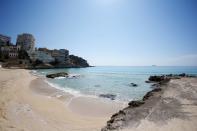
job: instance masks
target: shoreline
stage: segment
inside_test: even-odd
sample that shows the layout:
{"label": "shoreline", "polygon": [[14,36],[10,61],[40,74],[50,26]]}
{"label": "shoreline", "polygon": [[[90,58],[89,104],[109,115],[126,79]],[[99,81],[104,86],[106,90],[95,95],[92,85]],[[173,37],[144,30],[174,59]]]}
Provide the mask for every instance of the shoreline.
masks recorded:
{"label": "shoreline", "polygon": [[[140,131],[144,130],[149,131],[164,131],[168,130],[177,131],[197,131],[197,106],[196,102],[197,98],[196,96],[197,92],[197,77],[193,76],[185,75],[178,78],[177,79],[177,75],[171,76],[173,75],[167,75],[169,76],[157,83],[155,88],[153,90],[146,93],[142,100],[134,101],[129,102],[127,107],[112,115],[111,118],[107,122],[106,126],[102,128],[102,131],[114,131],[118,130],[127,131]],[[163,78],[163,76],[159,76],[160,78]],[[153,76],[153,78],[156,77],[158,76]]]}
{"label": "shoreline", "polygon": [[[63,102],[67,107],[67,108],[73,112],[82,116],[95,117],[104,117],[113,114],[112,112],[118,111],[120,109],[124,108],[124,104],[116,101],[112,101],[107,99],[86,95],[75,95],[64,90],[62,90],[50,85],[48,82],[46,82],[45,78],[39,78],[39,77],[30,82],[30,89],[37,94],[44,95],[48,97],[49,98],[54,98],[59,100]],[[85,106],[85,107],[82,106],[86,105]],[[90,108],[91,110],[91,111],[89,110]]]}
{"label": "shoreline", "polygon": [[162,90],[156,90],[154,89],[146,94],[143,101],[136,101],[130,102],[128,107],[125,106],[110,100],[103,101],[102,99],[82,96],[75,97],[73,95],[57,89],[44,82],[44,79],[31,74],[29,70],[19,69],[8,69],[0,68],[0,130],[5,131],[19,131],[23,130],[34,131],[36,130],[61,131],[67,130],[72,131],[109,131],[113,130],[134,131],[140,131],[144,130],[151,131],[162,131],[166,130],[181,131],[189,130],[190,131],[196,131],[197,127],[197,106],[196,102],[197,98],[196,96],[197,90],[197,78],[190,78],[172,79],[166,84],[161,82],[163,85],[158,87]]}
{"label": "shoreline", "polygon": [[[35,72],[31,70],[30,73],[31,74],[36,77],[38,78],[33,81],[39,81],[37,82],[41,84],[42,86],[43,84],[45,88],[45,85],[47,89],[43,90],[45,91],[40,90],[36,91],[36,93],[43,92],[43,93],[53,89],[54,92],[59,92],[60,94],[64,94],[64,93],[73,97],[79,97],[83,98],[84,96],[84,98],[97,99],[98,101],[102,101],[108,103],[115,103],[124,105],[128,105],[126,104],[130,101],[125,101],[125,102],[118,99],[111,100],[110,98],[100,97],[96,95],[88,94],[84,94],[76,90],[67,88],[66,89],[58,86],[58,85],[55,84],[49,81],[50,80],[47,80],[52,78],[48,78],[45,76],[37,74],[35,70]],[[58,77],[53,79],[62,79],[62,78],[64,79],[65,77]],[[36,82],[34,83],[38,86],[35,88],[40,88],[39,84],[36,84]],[[60,95],[59,97],[61,97]]]}
{"label": "shoreline", "polygon": [[[123,108],[122,105],[115,104],[114,102],[104,102],[97,99],[90,98],[86,97],[78,97],[76,98],[71,95],[51,87],[45,83],[37,77],[32,75],[28,70],[20,69],[6,69],[0,68],[0,80],[1,88],[0,97],[1,95],[0,104],[0,130],[26,130],[31,131],[40,130],[57,131],[62,130],[77,131],[75,130],[84,131],[98,131],[102,128],[109,117],[120,109]],[[56,96],[60,94],[58,93],[62,93],[61,96]]]}

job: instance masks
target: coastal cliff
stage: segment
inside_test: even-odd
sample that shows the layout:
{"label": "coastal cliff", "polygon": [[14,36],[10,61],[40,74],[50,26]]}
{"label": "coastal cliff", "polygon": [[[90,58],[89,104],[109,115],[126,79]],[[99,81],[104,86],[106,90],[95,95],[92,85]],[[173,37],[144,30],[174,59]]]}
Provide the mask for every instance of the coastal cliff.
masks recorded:
{"label": "coastal cliff", "polygon": [[81,57],[76,56],[72,55],[69,55],[68,60],[66,61],[58,61],[56,60],[49,63],[45,63],[41,61],[39,61],[33,62],[35,63],[31,66],[30,64],[30,68],[39,69],[54,68],[81,68],[90,67],[90,66],[87,61],[88,60],[86,60]]}

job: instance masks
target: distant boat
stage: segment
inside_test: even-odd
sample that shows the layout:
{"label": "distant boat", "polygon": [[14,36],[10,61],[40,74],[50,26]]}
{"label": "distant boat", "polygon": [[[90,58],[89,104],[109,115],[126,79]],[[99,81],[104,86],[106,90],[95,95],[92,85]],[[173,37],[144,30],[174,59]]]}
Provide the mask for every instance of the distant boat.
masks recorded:
{"label": "distant boat", "polygon": [[158,65],[152,65],[154,67]]}

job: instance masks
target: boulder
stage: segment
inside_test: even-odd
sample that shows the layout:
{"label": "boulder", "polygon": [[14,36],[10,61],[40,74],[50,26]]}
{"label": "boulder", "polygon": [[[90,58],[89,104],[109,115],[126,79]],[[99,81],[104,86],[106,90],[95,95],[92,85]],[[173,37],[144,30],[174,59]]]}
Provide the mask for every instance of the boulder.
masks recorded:
{"label": "boulder", "polygon": [[112,94],[100,94],[99,97],[108,98],[112,100],[115,100],[116,95]]}
{"label": "boulder", "polygon": [[49,74],[45,76],[48,78],[52,78],[53,79],[57,77],[68,77],[68,73],[64,72],[58,72],[60,73]]}
{"label": "boulder", "polygon": [[71,65],[73,67],[90,67],[90,66],[87,61],[88,60],[86,60],[81,57],[80,57],[73,55],[69,55],[70,66]]}

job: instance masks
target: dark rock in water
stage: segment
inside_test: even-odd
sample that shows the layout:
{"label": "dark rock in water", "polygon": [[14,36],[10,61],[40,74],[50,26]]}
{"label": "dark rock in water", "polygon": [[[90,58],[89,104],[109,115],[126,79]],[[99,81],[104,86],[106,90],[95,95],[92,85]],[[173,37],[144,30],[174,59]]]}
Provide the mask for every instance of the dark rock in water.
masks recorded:
{"label": "dark rock in water", "polygon": [[195,75],[187,75],[187,77],[192,78],[196,78],[197,76]]}
{"label": "dark rock in water", "polygon": [[132,101],[128,103],[128,105],[134,107],[138,107],[146,102],[143,101],[141,100],[137,101]]}
{"label": "dark rock in water", "polygon": [[79,76],[73,76],[70,78],[75,78]]}
{"label": "dark rock in water", "polygon": [[82,76],[78,74],[70,74],[66,77],[73,79],[71,78],[78,78]]}
{"label": "dark rock in water", "polygon": [[130,83],[130,86],[135,87],[139,86],[138,85],[134,83]]}
{"label": "dark rock in water", "polygon": [[149,79],[149,81],[158,82],[163,81],[165,78],[165,76],[150,76]]}
{"label": "dark rock in water", "polygon": [[60,72],[60,73],[49,74],[45,76],[48,78],[52,78],[53,79],[57,77],[68,77],[68,73],[64,72]]}
{"label": "dark rock in water", "polygon": [[112,100],[115,100],[116,95],[110,94],[100,94],[99,97],[108,98]]}
{"label": "dark rock in water", "polygon": [[172,74],[168,74],[165,76],[171,77],[174,75]]}
{"label": "dark rock in water", "polygon": [[179,76],[184,77],[186,77],[186,74],[184,73],[180,74],[179,75]]}
{"label": "dark rock in water", "polygon": [[161,88],[156,88],[151,91],[147,92],[147,94],[143,97],[143,101],[147,100],[149,97],[153,96],[155,92],[158,92],[162,90]]}
{"label": "dark rock in water", "polygon": [[171,77],[166,76],[162,75],[163,76],[150,76],[149,79],[150,82],[158,82],[160,84],[165,84],[169,82],[171,78]]}
{"label": "dark rock in water", "polygon": [[101,85],[94,85],[94,87],[101,87]]}

